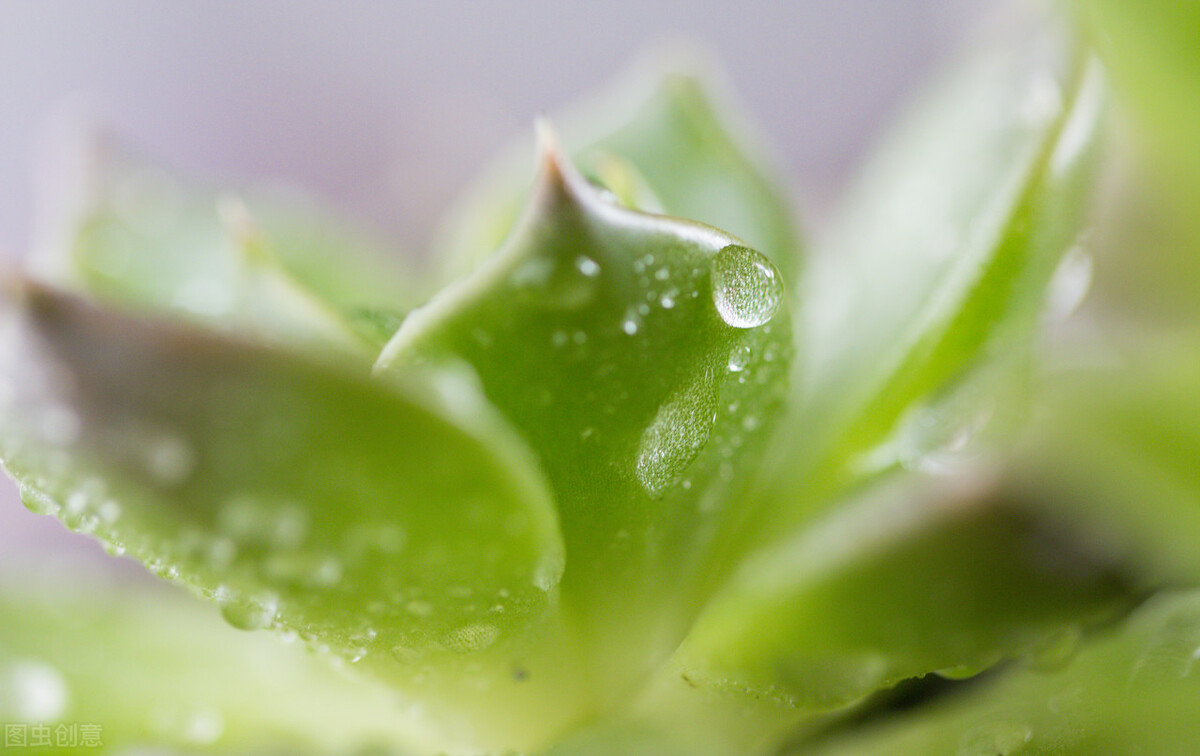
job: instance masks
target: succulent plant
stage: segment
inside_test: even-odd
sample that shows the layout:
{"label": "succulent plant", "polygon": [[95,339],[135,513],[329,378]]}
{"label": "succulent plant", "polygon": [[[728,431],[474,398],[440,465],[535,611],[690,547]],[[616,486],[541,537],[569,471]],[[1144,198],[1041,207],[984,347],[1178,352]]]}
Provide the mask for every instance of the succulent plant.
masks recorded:
{"label": "succulent plant", "polygon": [[[1181,588],[1199,576],[1200,345],[1186,301],[1148,323],[1121,274],[1131,209],[1151,205],[1160,235],[1133,237],[1152,270],[1181,271],[1177,292],[1194,283],[1194,221],[1125,190],[1094,212],[1117,148],[1105,147],[1106,81],[1090,47],[1041,32],[979,50],[920,99],[868,163],[811,254],[801,242],[790,199],[726,97],[700,74],[642,71],[608,97],[563,119],[563,137],[539,120],[532,172],[527,143],[501,158],[451,212],[419,277],[308,202],[274,192],[206,190],[94,132],[58,231],[6,290],[0,455],[24,502],[204,600],[62,576],[0,584],[0,714],[9,747],[90,753],[152,747],[191,752],[469,754],[754,754],[1191,752],[1200,742],[1188,723],[1200,710],[1200,597]],[[1195,12],[1157,1],[1135,16],[1103,0],[1080,6],[1119,85],[1198,94],[1197,77],[1145,49],[1156,30],[1200,27]],[[1169,151],[1189,141],[1172,108],[1129,98]],[[1072,318],[1096,269],[1097,292],[1087,312]],[[1181,182],[1197,178],[1194,161],[1171,166]],[[76,728],[72,742],[52,741],[62,723]]]}

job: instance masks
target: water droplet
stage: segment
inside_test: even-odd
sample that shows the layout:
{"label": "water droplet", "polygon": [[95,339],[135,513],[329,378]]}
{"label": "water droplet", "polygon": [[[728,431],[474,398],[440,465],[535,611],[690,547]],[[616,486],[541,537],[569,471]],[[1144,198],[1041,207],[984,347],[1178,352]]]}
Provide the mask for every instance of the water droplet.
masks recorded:
{"label": "water droplet", "polygon": [[563,260],[549,255],[538,255],[524,260],[513,269],[508,278],[509,284],[521,294],[536,303],[560,308],[575,309],[587,305],[596,294],[600,267],[594,260],[582,256],[573,260]]}
{"label": "water droplet", "polygon": [[1091,285],[1093,274],[1093,261],[1091,256],[1080,247],[1074,247],[1065,253],[1054,274],[1047,290],[1046,317],[1051,322],[1061,321],[1073,313],[1083,302]]}
{"label": "water droplet", "polygon": [[640,325],[640,320],[636,315],[631,312],[627,312],[621,326],[623,332],[627,335],[633,336],[639,331]]}
{"label": "water droplet", "polygon": [[670,276],[670,271],[668,267],[665,266],[660,268],[655,272],[654,276],[655,280],[664,281]]}
{"label": "water droplet", "polygon": [[751,328],[763,325],[771,320],[781,303],[783,292],[780,276],[774,266],[761,254],[751,249],[736,245],[729,245],[718,252],[712,261],[712,283],[713,301],[720,316],[729,325],[739,328]]}
{"label": "water droplet", "polygon": [[660,305],[665,309],[670,309],[674,308],[678,294],[678,290],[673,288],[666,292],[665,291],[660,299]]}
{"label": "water droplet", "polygon": [[175,487],[185,483],[192,473],[196,464],[195,451],[187,441],[177,436],[166,435],[153,440],[146,445],[145,460],[146,469],[155,482],[164,487]]}
{"label": "water droplet", "polygon": [[594,277],[600,273],[600,266],[596,261],[586,256],[579,256],[575,262],[577,270],[586,277]]}
{"label": "water droplet", "polygon": [[461,653],[471,653],[484,650],[493,645],[499,636],[499,629],[494,625],[483,623],[479,623],[461,627],[447,634],[442,643],[447,649]]}
{"label": "water droplet", "polygon": [[956,665],[951,667],[943,668],[935,671],[936,675],[945,679],[956,681],[966,680],[975,677],[993,667],[998,661],[998,659],[990,659],[985,661],[976,663]]}
{"label": "water droplet", "polygon": [[730,354],[728,362],[728,369],[732,372],[740,372],[748,365],[751,355],[751,348],[747,345],[741,345],[733,349]]}
{"label": "water droplet", "polygon": [[1063,669],[1068,666],[1078,651],[1082,637],[1082,629],[1078,626],[1072,625],[1060,629],[1046,637],[1032,649],[1027,657],[1027,662],[1030,668],[1036,671],[1046,673],[1055,672]]}
{"label": "water droplet", "polygon": [[59,671],[54,667],[39,661],[23,660],[10,665],[0,676],[0,713],[28,722],[45,722],[59,720],[66,710],[68,699],[68,686]]}
{"label": "water droplet", "polygon": [[21,502],[31,512],[41,515],[56,515],[60,510],[60,505],[55,499],[39,489],[26,482],[22,481],[19,485],[18,491]]}
{"label": "water droplet", "polygon": [[717,397],[714,384],[702,379],[672,396],[661,406],[656,416],[643,433],[635,463],[636,476],[651,496],[660,496],[695,458],[708,440],[716,417]]}
{"label": "water droplet", "polygon": [[241,596],[224,586],[217,590],[215,597],[220,605],[222,616],[233,627],[243,630],[256,630],[268,627],[276,620],[278,599],[270,594],[262,594],[251,596]]}

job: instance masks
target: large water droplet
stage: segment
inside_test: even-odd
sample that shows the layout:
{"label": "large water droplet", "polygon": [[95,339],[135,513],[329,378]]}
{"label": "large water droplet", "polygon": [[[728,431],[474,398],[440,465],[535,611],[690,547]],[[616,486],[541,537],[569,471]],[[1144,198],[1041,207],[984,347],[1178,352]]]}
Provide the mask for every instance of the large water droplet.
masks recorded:
{"label": "large water droplet", "polygon": [[635,470],[638,479],[650,495],[658,497],[695,458],[708,440],[717,414],[717,398],[715,386],[703,378],[669,398],[660,408],[657,415],[643,433],[636,459]]}
{"label": "large water droplet", "polygon": [[712,285],[713,301],[720,316],[729,325],[739,328],[751,328],[760,326],[770,321],[780,305],[784,293],[779,273],[769,260],[754,250],[736,245],[729,245],[719,251],[712,261]]}

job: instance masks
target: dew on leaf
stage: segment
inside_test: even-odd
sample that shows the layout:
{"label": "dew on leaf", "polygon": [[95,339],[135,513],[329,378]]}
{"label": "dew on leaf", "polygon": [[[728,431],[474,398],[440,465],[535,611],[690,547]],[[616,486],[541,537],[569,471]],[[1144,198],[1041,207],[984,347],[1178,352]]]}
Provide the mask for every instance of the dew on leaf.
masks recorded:
{"label": "dew on leaf", "polygon": [[243,630],[256,630],[271,626],[276,619],[278,600],[273,595],[267,594],[248,596],[237,595],[228,588],[220,587],[215,596],[220,606],[223,618],[233,627]]}
{"label": "dew on leaf", "polygon": [[585,256],[581,256],[576,259],[575,264],[578,271],[586,277],[593,277],[599,274],[601,269],[598,263],[589,257]]}
{"label": "dew on leaf", "polygon": [[774,316],[782,300],[783,288],[778,272],[769,260],[754,250],[737,245],[729,245],[719,251],[712,261],[712,287],[713,301],[720,316],[728,325],[739,328],[752,328],[764,325]]}
{"label": "dew on leaf", "polygon": [[1039,643],[1031,650],[1026,658],[1029,667],[1038,672],[1049,673],[1059,671],[1067,667],[1078,651],[1082,637],[1082,629],[1076,625],[1071,625],[1053,632]]}
{"label": "dew on leaf", "polygon": [[471,653],[484,650],[494,644],[499,636],[499,629],[494,625],[486,623],[478,623],[461,627],[447,634],[443,642],[447,649],[461,653]]}
{"label": "dew on leaf", "polygon": [[1046,300],[1046,319],[1052,322],[1061,321],[1073,313],[1083,302],[1091,285],[1093,274],[1093,261],[1091,255],[1079,247],[1073,247],[1063,256],[1048,286]]}
{"label": "dew on leaf", "polygon": [[730,353],[727,366],[730,372],[740,372],[748,365],[751,355],[751,348],[747,345],[739,345],[733,349]]}
{"label": "dew on leaf", "polygon": [[41,515],[56,515],[60,510],[60,504],[53,498],[40,489],[25,481],[21,481],[18,488],[20,501],[29,511]]}
{"label": "dew on leaf", "polygon": [[192,473],[196,464],[196,456],[191,444],[179,436],[165,435],[146,444],[145,463],[147,471],[155,482],[164,487],[176,487],[185,483]]}
{"label": "dew on leaf", "polygon": [[660,496],[695,458],[708,440],[715,421],[717,410],[717,398],[714,385],[703,378],[666,400],[642,435],[635,463],[636,476],[650,496]]}

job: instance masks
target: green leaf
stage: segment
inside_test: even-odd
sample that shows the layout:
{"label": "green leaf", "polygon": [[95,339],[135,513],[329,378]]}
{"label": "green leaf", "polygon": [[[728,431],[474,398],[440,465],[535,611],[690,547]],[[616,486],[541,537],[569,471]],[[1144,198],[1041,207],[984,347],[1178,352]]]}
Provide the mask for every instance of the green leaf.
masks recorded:
{"label": "green leaf", "polygon": [[[693,56],[662,60],[638,67],[604,92],[574,106],[561,120],[565,142],[577,148],[572,155],[583,173],[611,191],[628,207],[700,221],[730,232],[767,256],[783,273],[786,281],[796,283],[800,260],[799,234],[794,221],[795,208],[768,158],[761,156],[760,140],[743,121],[740,107],[714,84],[719,78],[707,63]],[[449,214],[433,247],[434,259],[443,260],[452,278],[465,274],[501,244],[515,225],[532,177],[527,157],[533,145],[525,138],[507,149],[475,183]]]}
{"label": "green leaf", "polygon": [[1195,44],[1200,32],[1200,5],[1192,0],[1149,0],[1133,4],[1116,0],[1078,0],[1074,4],[1078,9],[1123,101],[1130,105],[1135,134],[1154,158],[1156,168],[1176,195],[1167,199],[1196,228],[1192,199],[1200,190],[1200,150],[1196,150],[1195,129],[1200,122],[1200,48]]}
{"label": "green leaf", "polygon": [[903,478],[883,486],[793,536],[753,556],[707,607],[673,662],[692,685],[731,697],[771,698],[808,714],[846,705],[880,688],[941,669],[951,674],[982,670],[1003,658],[1035,654],[1054,638],[1077,638],[1081,627],[1110,617],[1130,601],[1133,585],[1110,565],[1105,554],[1092,554],[1079,533],[1063,532],[1043,513],[1015,506],[989,476],[978,471],[955,478]]}
{"label": "green leaf", "polygon": [[[222,623],[214,610],[171,593],[98,583],[94,577],[67,587],[58,579],[38,579],[0,588],[0,721],[13,728],[26,745],[33,745],[42,726],[53,742],[60,724],[68,745],[48,749],[57,754],[127,753],[138,748],[171,748],[188,753],[347,753],[378,746],[400,747],[399,753],[415,753],[432,748],[405,712],[406,705],[382,684],[356,679],[296,645],[289,647],[263,634],[240,634]],[[38,752],[11,742],[6,741],[17,753]]]}
{"label": "green leaf", "polygon": [[413,285],[379,247],[294,192],[265,189],[223,192],[198,185],[123,149],[109,133],[77,134],[72,145],[61,145],[60,150],[81,152],[53,198],[60,206],[43,210],[49,225],[33,262],[35,269],[54,282],[71,285],[112,302],[154,311],[162,311],[276,340],[375,352],[395,329],[403,312],[411,305]]}
{"label": "green leaf", "polygon": [[464,358],[478,373],[486,393],[538,454],[555,493],[569,558],[563,583],[564,600],[594,658],[593,682],[610,699],[670,652],[709,585],[701,566],[724,528],[740,516],[739,494],[753,470],[787,384],[790,338],[785,289],[772,263],[734,237],[709,227],[629,210],[597,193],[560,154],[544,129],[541,169],[530,206],[505,246],[470,276],[455,283],[410,316],[382,355],[376,369],[387,373],[414,362]]}
{"label": "green leaf", "polygon": [[1058,74],[1053,54],[1028,43],[982,54],[941,84],[894,130],[849,195],[807,283],[802,301],[808,374],[798,392],[799,417],[791,420],[778,447],[771,500],[784,502],[783,524],[772,520],[764,527],[769,533],[806,514],[842,485],[899,461],[896,451],[879,445],[892,439],[907,411],[964,381],[973,368],[999,362],[1018,365],[1038,322],[1046,287],[1060,258],[1080,233],[1091,190],[1092,148],[1103,101],[1103,85],[1095,65],[1080,65],[1069,77]]}
{"label": "green leaf", "polygon": [[1163,582],[1200,580],[1200,555],[1194,547],[1200,537],[1200,367],[1200,342],[1195,335],[1137,335],[1134,340],[1107,346],[1100,363],[1061,372],[1048,381],[1039,402],[1038,419],[1013,465],[1011,486],[1015,495],[1090,529],[1094,541]]}
{"label": "green leaf", "polygon": [[8,410],[2,451],[5,468],[19,481],[25,504],[132,556],[159,574],[220,603],[229,622],[244,628],[275,627],[288,630],[423,697],[432,716],[471,710],[477,730],[447,728],[469,742],[523,743],[575,713],[570,659],[560,642],[556,589],[564,556],[552,500],[530,453],[462,375],[400,375],[385,384],[264,347],[116,313],[33,285],[26,288],[30,342],[6,360],[24,394]]}
{"label": "green leaf", "polygon": [[988,684],[880,722],[876,727],[845,735],[819,747],[807,743],[795,753],[827,755],[850,754],[854,756],[957,753],[966,755],[1023,754],[1056,754],[1140,753],[1169,754],[1194,752],[1198,742],[1194,724],[1200,713],[1200,676],[1195,668],[1200,640],[1200,595],[1189,593],[1156,597],[1120,630],[1081,652],[1065,671],[1051,675],[1018,670]]}

